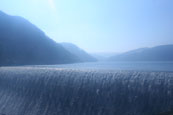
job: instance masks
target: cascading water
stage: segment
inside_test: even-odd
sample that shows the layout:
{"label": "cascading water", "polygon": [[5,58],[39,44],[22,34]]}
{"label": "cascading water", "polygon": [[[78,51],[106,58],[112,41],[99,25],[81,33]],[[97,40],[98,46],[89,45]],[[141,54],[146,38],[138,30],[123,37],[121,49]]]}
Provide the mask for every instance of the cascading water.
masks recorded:
{"label": "cascading water", "polygon": [[34,67],[2,67],[0,70],[0,115],[157,115],[160,113],[170,111],[173,107],[173,72],[153,72],[131,71],[109,71],[105,70],[101,71],[97,70],[96,71],[67,69],[48,68]]}

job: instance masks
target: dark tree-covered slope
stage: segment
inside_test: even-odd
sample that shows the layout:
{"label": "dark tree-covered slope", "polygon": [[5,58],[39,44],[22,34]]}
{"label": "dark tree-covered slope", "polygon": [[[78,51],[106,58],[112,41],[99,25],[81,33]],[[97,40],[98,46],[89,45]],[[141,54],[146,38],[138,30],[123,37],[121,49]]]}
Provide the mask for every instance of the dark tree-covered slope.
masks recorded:
{"label": "dark tree-covered slope", "polygon": [[65,49],[59,44],[55,42],[48,37],[38,28],[25,19],[21,17],[8,15],[0,11],[0,65],[22,65],[49,64],[70,63],[77,62],[79,61],[78,57],[72,54]]}

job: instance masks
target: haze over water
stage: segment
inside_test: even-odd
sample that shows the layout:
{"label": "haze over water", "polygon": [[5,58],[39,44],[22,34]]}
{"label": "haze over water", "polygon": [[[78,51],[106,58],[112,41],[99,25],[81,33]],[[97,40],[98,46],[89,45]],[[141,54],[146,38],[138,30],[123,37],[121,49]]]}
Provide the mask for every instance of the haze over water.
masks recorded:
{"label": "haze over water", "polygon": [[173,71],[173,62],[126,62],[128,61],[121,62],[123,61],[119,62],[113,62],[103,61],[101,62],[95,62],[83,63],[69,64],[53,65],[49,65],[33,66],[29,66],[32,67],[39,67],[50,68],[54,68],[71,69],[77,69],[81,70],[79,69],[86,70],[101,70],[99,71],[106,70],[125,70],[142,71],[166,71],[164,72],[169,71]]}
{"label": "haze over water", "polygon": [[173,14],[173,0],[0,0],[0,115],[172,115],[173,113]]}

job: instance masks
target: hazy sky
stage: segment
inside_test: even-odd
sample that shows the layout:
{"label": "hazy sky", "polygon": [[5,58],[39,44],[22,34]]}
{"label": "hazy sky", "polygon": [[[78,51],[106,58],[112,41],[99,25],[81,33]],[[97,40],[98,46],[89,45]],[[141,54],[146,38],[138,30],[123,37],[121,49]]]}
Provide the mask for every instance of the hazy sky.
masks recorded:
{"label": "hazy sky", "polygon": [[48,36],[58,42],[70,42],[75,44],[89,52],[121,52],[141,47],[147,47],[159,45],[164,44],[173,44],[173,0],[0,0],[0,10],[12,15],[16,15],[24,17],[44,31]]}

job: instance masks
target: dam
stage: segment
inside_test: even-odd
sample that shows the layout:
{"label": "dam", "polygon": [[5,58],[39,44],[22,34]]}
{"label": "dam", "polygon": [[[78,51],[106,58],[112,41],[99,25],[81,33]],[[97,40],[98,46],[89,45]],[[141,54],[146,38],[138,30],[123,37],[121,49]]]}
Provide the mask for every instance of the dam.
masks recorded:
{"label": "dam", "polygon": [[39,67],[17,67],[0,67],[0,115],[161,115],[159,114],[169,111],[173,110],[173,72],[157,71],[144,71],[122,70],[95,70],[63,68]]}

